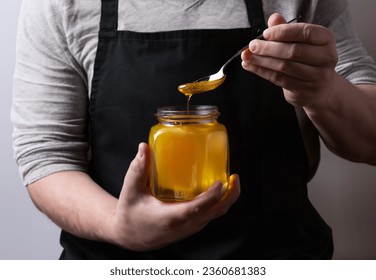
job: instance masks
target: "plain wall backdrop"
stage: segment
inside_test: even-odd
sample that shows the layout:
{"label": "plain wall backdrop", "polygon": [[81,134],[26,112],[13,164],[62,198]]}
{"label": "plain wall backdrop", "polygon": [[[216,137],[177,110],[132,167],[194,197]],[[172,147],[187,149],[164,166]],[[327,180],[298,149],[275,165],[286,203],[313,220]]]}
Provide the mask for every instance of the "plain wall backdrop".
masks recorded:
{"label": "plain wall backdrop", "polygon": [[[14,68],[15,48],[17,21],[21,0],[3,1],[0,13],[0,36],[1,40],[0,63],[0,85],[1,91],[0,114],[0,176],[1,180],[0,193],[0,259],[57,259],[61,251],[59,244],[59,229],[34,207],[25,189],[21,183],[13,156],[11,137],[10,109],[12,97],[12,79]],[[322,159],[318,172],[309,185],[309,192],[313,203],[324,218],[333,229],[335,248],[334,259],[376,259],[376,167],[353,163],[341,159],[332,154],[322,144]],[[374,31],[376,20],[374,13],[376,9],[376,0],[349,0],[355,28],[370,54],[376,59],[376,49]]]}

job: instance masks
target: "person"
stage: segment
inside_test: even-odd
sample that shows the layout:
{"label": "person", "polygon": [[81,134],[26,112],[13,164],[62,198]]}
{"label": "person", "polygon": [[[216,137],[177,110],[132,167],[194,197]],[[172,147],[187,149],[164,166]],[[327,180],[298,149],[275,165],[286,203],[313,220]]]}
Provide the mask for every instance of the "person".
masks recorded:
{"label": "person", "polygon": [[[319,160],[318,134],[332,150],[346,159],[376,164],[375,147],[376,131],[368,127],[376,118],[376,66],[362,46],[352,28],[346,1],[333,0],[301,1],[290,0],[280,3],[266,0],[224,1],[197,0],[181,1],[123,1],[107,0],[85,1],[29,0],[22,3],[19,25],[12,111],[14,151],[23,181],[35,205],[62,229],[60,241],[63,249],[60,259],[330,259],[333,251],[332,231],[310,203],[307,193],[307,183],[314,174]],[[239,49],[248,43],[249,47],[236,62],[228,65],[226,82],[213,92],[194,96],[191,103],[216,105],[221,112],[220,121],[227,127],[230,144],[230,189],[223,195],[221,183],[214,182],[211,188],[191,201],[178,203],[164,203],[151,195],[148,186],[148,173],[150,153],[146,140],[150,127],[157,122],[153,115],[159,106],[185,104],[185,97],[177,92],[177,86],[214,72]],[[300,14],[299,22],[283,24]],[[265,40],[251,40],[262,33]]]}

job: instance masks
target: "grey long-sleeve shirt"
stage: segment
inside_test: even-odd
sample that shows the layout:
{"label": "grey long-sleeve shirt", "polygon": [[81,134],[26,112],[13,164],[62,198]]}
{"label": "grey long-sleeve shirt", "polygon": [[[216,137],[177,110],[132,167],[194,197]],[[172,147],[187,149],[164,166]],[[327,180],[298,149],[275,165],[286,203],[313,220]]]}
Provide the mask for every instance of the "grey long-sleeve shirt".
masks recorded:
{"label": "grey long-sleeve shirt", "polygon": [[[24,184],[27,185],[43,177],[56,172],[68,170],[87,171],[89,145],[87,131],[87,103],[90,97],[91,83],[98,39],[101,0],[25,0],[22,4],[19,23],[12,111],[14,152]],[[240,0],[229,1],[225,0],[167,0],[155,1],[119,0],[119,30],[128,30],[140,32],[150,32],[189,29],[219,28],[224,29],[249,27],[244,1]],[[354,84],[365,83],[376,83],[376,67],[371,57],[367,55],[352,29],[345,0],[295,0],[273,1],[263,0],[265,19],[275,12],[279,12],[288,20],[302,13],[304,21],[326,26],[336,33],[339,61],[336,70]]]}

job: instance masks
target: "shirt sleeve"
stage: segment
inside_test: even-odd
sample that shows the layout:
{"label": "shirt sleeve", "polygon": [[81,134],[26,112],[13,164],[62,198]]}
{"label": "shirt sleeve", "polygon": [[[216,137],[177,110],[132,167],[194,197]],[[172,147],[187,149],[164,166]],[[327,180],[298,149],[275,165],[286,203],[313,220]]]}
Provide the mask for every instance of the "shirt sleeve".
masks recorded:
{"label": "shirt sleeve", "polygon": [[336,71],[354,84],[376,84],[376,65],[374,59],[369,55],[359,39],[353,26],[347,1],[337,0],[328,0],[324,1],[318,1],[313,22],[327,27],[333,31],[336,37],[338,57],[338,63],[336,67]]}
{"label": "shirt sleeve", "polygon": [[66,40],[62,18],[63,11],[59,5],[60,1],[44,0],[27,0],[22,3],[19,20],[18,28],[11,117],[13,128],[13,143],[14,153],[24,185],[27,185],[43,177],[56,172],[70,170],[86,171],[88,159],[88,136],[87,113],[88,92],[85,72],[70,53]]}

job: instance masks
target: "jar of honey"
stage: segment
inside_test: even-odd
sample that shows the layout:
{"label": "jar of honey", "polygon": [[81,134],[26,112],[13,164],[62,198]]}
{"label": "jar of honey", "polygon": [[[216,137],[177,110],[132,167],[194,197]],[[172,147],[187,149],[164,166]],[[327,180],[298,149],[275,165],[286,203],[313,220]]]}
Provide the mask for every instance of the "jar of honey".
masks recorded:
{"label": "jar of honey", "polygon": [[185,108],[175,107],[167,107],[159,108],[156,114],[159,123],[153,126],[150,131],[149,138],[149,143],[151,154],[150,184],[153,195],[158,198],[165,201],[179,201],[190,200],[206,190],[216,181],[222,181],[225,190],[228,186],[229,172],[229,155],[227,131],[224,125],[216,121],[219,115],[217,107],[213,106],[205,106],[190,106],[189,111]]}

